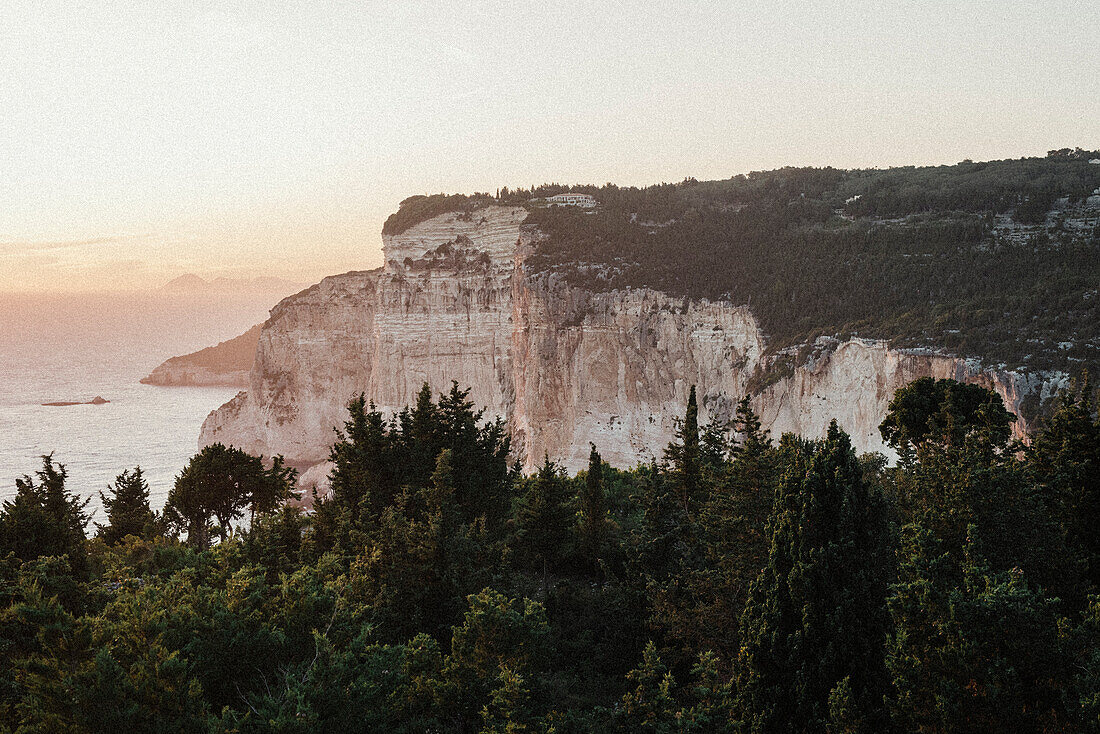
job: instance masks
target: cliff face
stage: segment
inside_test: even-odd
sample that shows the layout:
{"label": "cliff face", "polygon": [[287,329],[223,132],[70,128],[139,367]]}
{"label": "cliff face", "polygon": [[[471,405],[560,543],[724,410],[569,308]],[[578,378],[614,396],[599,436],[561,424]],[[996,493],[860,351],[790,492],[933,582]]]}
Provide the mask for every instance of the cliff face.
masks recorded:
{"label": "cliff face", "polygon": [[518,458],[531,470],[547,454],[573,471],[585,466],[591,441],[613,465],[628,466],[647,459],[671,440],[691,384],[697,385],[702,419],[731,416],[737,401],[753,387],[755,408],[774,435],[787,431],[818,437],[835,416],[860,450],[883,450],[877,427],[895,390],[918,377],[928,375],[981,382],[997,390],[1014,413],[1027,395],[1049,396],[1059,383],[1012,373],[983,371],[976,364],[952,357],[893,350],[878,342],[821,340],[797,360],[765,355],[765,338],[749,309],[727,303],[676,299],[649,289],[601,292],[573,286],[553,273],[528,274],[523,261],[538,233],[520,225],[526,213],[519,207],[490,207],[468,214],[445,214],[384,239],[386,264],[382,269],[333,276],[277,305],[261,331],[248,389],[207,417],[199,445],[220,441],[262,454],[280,453],[302,468],[324,462],[349,400],[361,391],[383,411],[395,411],[412,402],[425,380],[440,392],[453,380],[472,388],[471,400],[509,421]]}

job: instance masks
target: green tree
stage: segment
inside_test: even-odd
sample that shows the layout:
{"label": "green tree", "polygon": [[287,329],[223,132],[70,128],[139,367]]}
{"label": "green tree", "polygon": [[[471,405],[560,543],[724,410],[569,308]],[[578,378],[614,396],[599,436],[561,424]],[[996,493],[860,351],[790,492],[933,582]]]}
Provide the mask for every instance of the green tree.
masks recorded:
{"label": "green tree", "polygon": [[738,703],[741,715],[751,732],[822,731],[830,721],[830,696],[846,678],[850,702],[869,730],[880,731],[886,723],[882,700],[889,686],[884,666],[884,646],[887,627],[886,596],[889,573],[887,557],[888,523],[883,502],[865,484],[849,439],[833,422],[805,472],[789,472],[781,485],[771,524],[771,543],[767,565],[753,586],[741,624],[741,652],[738,664]]}
{"label": "green tree", "polygon": [[689,685],[680,686],[662,661],[655,644],[650,640],[644,650],[641,664],[627,674],[628,690],[624,693],[617,717],[620,730],[626,732],[657,732],[671,734],[721,734],[735,731],[735,722],[732,716],[732,696],[730,683],[722,680],[715,654],[708,652],[700,653],[690,671]]}
{"label": "green tree", "polygon": [[425,384],[418,394],[416,408],[401,410],[396,422],[387,421],[371,402],[368,407],[362,394],[349,403],[349,416],[332,449],[332,500],[356,533],[368,529],[406,488],[414,494],[430,484],[439,454],[445,449],[451,452],[450,462],[453,467],[454,498],[465,522],[472,522],[479,518],[494,532],[503,527],[511,500],[514,477],[508,465],[509,436],[502,420],[481,423],[484,411],[475,410],[467,389],[462,391],[454,381],[449,392],[433,404],[429,386]]}
{"label": "green tree", "polygon": [[330,475],[333,501],[347,513],[353,526],[376,520],[393,500],[399,490],[398,479],[395,475],[400,462],[393,445],[390,427],[372,402],[368,405],[362,393],[348,404],[349,416],[329,454],[334,467]]}
{"label": "green tree", "polygon": [[295,489],[299,471],[286,465],[283,455],[276,455],[272,457],[271,466],[264,470],[260,481],[252,485],[247,497],[250,522],[254,522],[258,516],[270,514],[284,504],[287,500],[298,499],[299,496]]}
{"label": "green tree", "polygon": [[690,519],[699,508],[705,499],[702,495],[700,440],[698,418],[698,409],[695,386],[691,385],[684,420],[677,430],[675,441],[666,448],[664,457],[669,466],[675,482],[676,492],[684,513]]}
{"label": "green tree", "polygon": [[117,476],[113,485],[108,485],[108,496],[100,492],[101,502],[107,513],[108,525],[96,524],[99,534],[108,545],[113,545],[128,535],[143,537],[155,519],[149,504],[149,488],[140,467],[135,467],[132,471],[126,470]]}
{"label": "green tree", "polygon": [[26,561],[43,556],[68,555],[75,573],[81,577],[86,571],[85,530],[90,518],[85,510],[90,499],[80,499],[66,488],[67,470],[63,464],[55,464],[51,454],[42,456],[43,468],[34,474],[38,481],[28,475],[16,480],[16,497],[4,502],[0,514],[0,554],[13,553],[19,558]]}
{"label": "green tree", "polygon": [[713,481],[713,477],[720,474],[725,468],[731,456],[734,446],[729,437],[730,422],[714,417],[700,431],[700,460],[701,468],[704,478]]}
{"label": "green tree", "polygon": [[472,522],[478,519],[486,525],[488,532],[495,533],[503,528],[512,499],[514,477],[509,465],[510,440],[508,431],[502,419],[482,423],[485,409],[475,410],[473,402],[469,400],[470,389],[461,390],[456,382],[452,382],[451,390],[439,398],[438,407],[444,447],[451,449],[455,478],[456,499],[466,521]]}
{"label": "green tree", "polygon": [[444,449],[443,436],[443,427],[438,407],[433,401],[430,385],[425,382],[418,393],[415,407],[410,411],[405,411],[400,419],[404,441],[408,448],[408,485],[416,487],[423,486],[429,482],[440,452]]}
{"label": "green tree", "polygon": [[525,710],[530,696],[532,708],[542,708],[546,704],[537,691],[531,691],[527,686],[536,682],[548,659],[549,627],[544,607],[535,601],[512,599],[488,587],[467,597],[468,607],[461,624],[453,628],[450,654],[445,658],[439,695],[459,731],[480,721],[498,727],[508,719],[518,724],[529,720],[537,711]]}
{"label": "green tree", "polygon": [[1068,731],[1071,716],[1065,711],[1063,689],[1069,677],[1055,602],[1029,586],[1019,569],[996,573],[983,556],[975,525],[970,526],[961,564],[927,529],[915,524],[906,527],[898,580],[890,604],[895,629],[889,642],[887,662],[897,692],[892,707],[896,724],[905,731],[932,732],[983,731]]}
{"label": "green tree", "polygon": [[777,454],[766,431],[762,428],[746,397],[738,405],[734,427],[740,439],[731,449],[733,459],[722,476],[716,478],[716,485],[703,512],[701,521],[706,552],[705,567],[710,592],[698,610],[692,625],[702,636],[705,645],[721,654],[727,665],[737,657],[738,628],[723,621],[739,617],[747,602],[749,587],[767,563],[769,539],[765,529],[775,495]]}
{"label": "green tree", "polygon": [[1100,596],[1093,595],[1090,599],[1082,621],[1073,635],[1072,658],[1074,673],[1069,699],[1074,708],[1081,730],[1091,732],[1100,732]]}
{"label": "green tree", "polygon": [[300,566],[303,546],[303,536],[310,527],[309,520],[300,507],[289,505],[284,505],[276,511],[262,515],[251,525],[246,536],[246,547],[252,560],[260,564],[277,576],[278,573],[291,573]]}
{"label": "green tree", "polygon": [[265,469],[261,458],[218,442],[204,448],[192,458],[177,478],[166,502],[165,517],[170,525],[188,533],[188,544],[201,550],[210,546],[213,519],[217,521],[216,532],[224,539],[231,531],[233,522],[243,517],[246,509],[251,509],[254,518],[256,512],[269,511],[281,500],[289,497],[295,472],[283,465],[281,457],[277,457],[271,470]]}
{"label": "green tree", "polygon": [[489,540],[481,522],[466,522],[456,496],[456,478],[450,450],[442,450],[430,486],[417,492],[415,497],[404,494],[385,510],[375,526],[366,533],[366,545],[352,563],[353,587],[357,596],[365,600],[383,638],[393,641],[404,640],[420,632],[427,633],[444,642],[451,627],[461,615],[467,595],[485,586],[500,564],[499,551]]}
{"label": "green tree", "polygon": [[579,533],[580,537],[580,550],[586,562],[594,569],[598,568],[599,562],[606,552],[606,547],[610,540],[610,522],[607,516],[607,503],[604,489],[603,472],[603,460],[592,443],[584,485],[581,492]]}
{"label": "green tree", "polygon": [[542,570],[542,594],[547,593],[550,569],[558,566],[567,554],[567,548],[573,524],[573,512],[570,506],[569,484],[562,470],[546,456],[536,476],[528,482],[528,489],[517,512],[516,521],[517,530],[515,544],[517,552],[530,568]]}
{"label": "green tree", "polygon": [[[1004,446],[1003,437],[978,428],[958,443],[922,442],[910,460],[891,471],[903,523],[916,522],[928,529],[957,563],[961,563],[969,525],[976,525],[982,533],[985,557],[995,572],[1018,568],[1025,572],[1030,583],[1046,590],[1075,606],[1084,604],[1083,569],[1079,556],[1067,552],[1064,532],[1052,514],[1040,487],[1030,481],[1025,466]],[[984,402],[979,412],[991,404]]]}
{"label": "green tree", "polygon": [[1008,441],[1015,416],[1006,410],[1000,397],[982,386],[960,383],[954,380],[926,377],[915,380],[896,392],[889,405],[887,415],[880,426],[880,432],[884,440],[905,458],[916,447],[925,442],[931,442],[949,446],[959,446],[973,431],[984,431],[995,446],[1002,446]]}
{"label": "green tree", "polygon": [[622,697],[622,721],[626,730],[652,732],[670,734],[679,730],[675,694],[676,685],[674,678],[662,661],[654,643],[650,640],[646,646],[641,665],[627,675],[627,681],[632,686]]}
{"label": "green tree", "polygon": [[1096,530],[1100,525],[1100,418],[1095,415],[1096,407],[1092,399],[1090,383],[1086,379],[1080,392],[1066,391],[1060,396],[1057,409],[1027,447],[1025,464],[1028,478],[1038,486],[1051,513],[1065,531],[1071,554],[1085,564],[1084,574],[1091,589],[1100,589],[1100,534]]}

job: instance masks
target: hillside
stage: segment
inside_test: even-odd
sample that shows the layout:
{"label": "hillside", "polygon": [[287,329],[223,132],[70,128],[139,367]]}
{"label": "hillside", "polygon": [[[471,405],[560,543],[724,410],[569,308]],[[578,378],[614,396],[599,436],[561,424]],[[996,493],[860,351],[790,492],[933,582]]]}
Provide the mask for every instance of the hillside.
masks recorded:
{"label": "hillside", "polygon": [[[652,287],[680,296],[722,298],[750,306],[769,337],[771,350],[812,342],[819,334],[888,339],[895,346],[938,348],[1015,368],[1060,369],[1072,373],[1100,362],[1100,165],[1088,163],[1097,153],[1063,150],[1039,158],[876,170],[790,168],[707,182],[693,180],[644,188],[573,186],[570,190],[591,193],[601,202],[597,212],[531,207],[528,221],[546,235],[527,264],[532,271],[556,272],[590,288]],[[559,192],[564,186],[503,193],[516,201]]]}

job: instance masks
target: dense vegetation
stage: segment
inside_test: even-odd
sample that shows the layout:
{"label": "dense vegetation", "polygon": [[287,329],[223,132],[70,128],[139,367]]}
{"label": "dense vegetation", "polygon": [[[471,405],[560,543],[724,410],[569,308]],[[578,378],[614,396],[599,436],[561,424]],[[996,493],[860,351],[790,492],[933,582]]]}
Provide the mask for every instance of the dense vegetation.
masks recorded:
{"label": "dense vegetation", "polygon": [[507,433],[499,422],[485,422],[457,386],[435,400],[426,386],[416,404],[390,422],[359,398],[333,448],[333,495],[309,513],[281,503],[292,485],[293,471],[217,444],[199,453],[181,473],[164,512],[153,513],[140,470],[125,471],[103,496],[109,513],[93,539],[85,539],[86,509],[65,487],[65,470],[47,456],[35,478],[24,477],[0,514],[0,731],[59,732],[107,731],[678,732],[1100,731],[1100,424],[1089,386],[1061,397],[1057,411],[1028,447],[1008,443],[1011,416],[994,393],[949,381],[920,380],[897,393],[881,431],[902,458],[893,469],[878,455],[857,456],[835,422],[822,440],[768,436],[744,400],[732,425],[699,425],[693,389],[678,435],[660,462],[626,471],[607,466],[593,445],[588,469],[571,478],[547,459],[532,477],[509,465]]}
{"label": "dense vegetation", "polygon": [[721,180],[622,190],[614,186],[574,188],[594,194],[602,204],[595,215],[568,209],[532,209],[530,220],[550,235],[533,263],[536,269],[555,268],[592,287],[651,286],[692,297],[726,297],[750,305],[777,348],[811,340],[818,335],[854,334],[891,340],[900,345],[937,347],[1015,367],[1058,368],[1076,374],[1084,365],[1100,365],[1100,207],[1084,208],[1087,197],[1100,186],[1100,166],[1087,163],[1095,154],[1062,151],[1045,158],[884,170],[784,169]]}
{"label": "dense vegetation", "polygon": [[[495,195],[411,197],[387,223],[387,233],[450,210],[468,210],[496,201],[530,207],[529,221],[549,235],[529,263],[531,270],[564,273],[572,282],[599,289],[646,285],[689,297],[725,298],[751,306],[775,349],[812,341],[818,335],[853,335],[888,339],[900,346],[932,347],[1013,367],[1054,368],[1076,374],[1086,367],[1100,369],[1100,206],[1086,207],[1088,196],[1100,187],[1099,152],[1064,149],[1039,158],[876,170],[790,168],[701,182],[693,179],[643,188],[545,185],[526,190],[501,190]],[[539,208],[537,199],[570,190],[595,195],[599,209]]]}

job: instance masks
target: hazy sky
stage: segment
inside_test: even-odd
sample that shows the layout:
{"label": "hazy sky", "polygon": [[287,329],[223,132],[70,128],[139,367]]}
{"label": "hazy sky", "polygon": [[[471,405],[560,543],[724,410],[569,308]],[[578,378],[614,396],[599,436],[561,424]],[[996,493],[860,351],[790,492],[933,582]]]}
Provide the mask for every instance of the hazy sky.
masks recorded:
{"label": "hazy sky", "polygon": [[1057,146],[1100,147],[1100,2],[660,2],[423,3],[401,2],[203,3],[6,0],[0,5],[0,290],[124,288],[155,285],[181,273],[279,275],[299,280],[380,264],[380,224],[402,198],[415,193],[485,190],[553,181],[634,184],[708,178],[787,165],[881,166],[1040,155]]}

